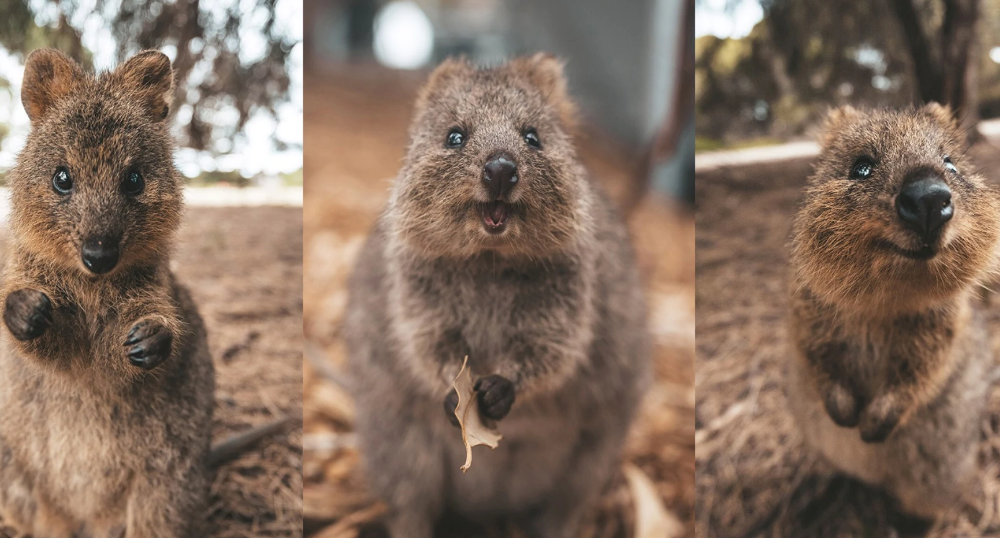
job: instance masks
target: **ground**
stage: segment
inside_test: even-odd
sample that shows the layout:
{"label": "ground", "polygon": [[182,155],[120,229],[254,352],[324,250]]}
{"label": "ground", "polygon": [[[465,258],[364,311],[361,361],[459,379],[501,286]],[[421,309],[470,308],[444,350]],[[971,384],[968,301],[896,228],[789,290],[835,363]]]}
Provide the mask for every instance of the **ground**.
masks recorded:
{"label": "ground", "polygon": [[[304,513],[307,537],[340,538],[380,535],[378,520],[384,508],[366,494],[352,432],[353,408],[346,390],[350,373],[346,371],[343,344],[338,332],[346,300],[345,282],[357,250],[385,202],[392,177],[397,173],[406,145],[411,104],[422,75],[387,71],[368,66],[356,66],[325,75],[307,74],[305,135],[309,141],[305,153],[306,192],[305,225],[305,326],[307,362],[305,366]],[[693,404],[694,291],[693,287],[694,233],[692,214],[661,199],[648,197],[630,214],[629,222],[639,253],[639,263],[650,298],[652,328],[655,338],[654,385],[631,432],[625,457],[653,480],[657,494],[668,510],[682,522],[681,536],[693,536],[694,485]],[[585,537],[624,538],[634,536],[633,501],[620,474],[592,513]],[[619,147],[596,135],[587,135],[578,145],[587,165],[617,199],[623,197],[630,168]],[[476,535],[493,538],[516,535],[505,529],[487,529]],[[468,536],[452,530],[447,536]]]}
{"label": "ground", "polygon": [[[959,513],[933,526],[903,516],[886,494],[839,475],[807,452],[789,413],[782,386],[781,365],[786,361],[785,338],[787,245],[791,224],[812,166],[809,160],[795,160],[711,170],[696,177],[697,216],[696,417],[697,489],[696,535],[706,537],[808,536],[817,538],[859,536],[905,536],[929,532],[928,536],[1000,536],[977,530],[978,519]],[[993,392],[990,417],[984,424],[980,458],[988,462],[981,480],[990,505],[982,527],[997,526],[1000,483],[997,464],[1000,453],[1000,393]],[[994,174],[1000,164],[997,148],[983,140],[969,152],[981,169]],[[988,297],[983,301],[992,324],[1000,321],[1000,305]]]}
{"label": "ground", "polygon": [[[278,416],[300,417],[302,412],[302,213],[300,208],[192,208],[188,210],[172,266],[179,280],[190,289],[207,326],[210,350],[216,367],[216,404],[213,429],[215,442],[255,425],[267,423]],[[208,508],[209,535],[214,538],[298,537],[302,535],[302,430],[297,421],[286,430],[264,441],[215,471]],[[0,230],[0,249],[6,245],[6,234]]]}

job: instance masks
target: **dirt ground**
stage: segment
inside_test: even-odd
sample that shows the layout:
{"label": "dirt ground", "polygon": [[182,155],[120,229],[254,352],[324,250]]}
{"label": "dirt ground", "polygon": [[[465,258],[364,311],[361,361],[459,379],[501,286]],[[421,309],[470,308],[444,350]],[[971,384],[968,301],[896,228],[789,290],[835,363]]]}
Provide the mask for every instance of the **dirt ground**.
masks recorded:
{"label": "dirt ground", "polygon": [[[334,538],[382,536],[378,520],[385,509],[365,493],[353,432],[353,408],[345,388],[350,383],[338,329],[346,301],[345,282],[360,244],[387,199],[390,179],[396,174],[403,156],[411,104],[423,75],[394,73],[363,65],[323,75],[307,74],[305,135],[310,143],[306,146],[305,271],[306,296],[304,314],[307,359],[305,368],[304,513],[307,536]],[[693,536],[694,492],[694,377],[693,358],[694,336],[694,238],[693,217],[663,200],[647,197],[629,218],[639,252],[641,269],[650,295],[652,328],[656,338],[654,386],[631,433],[625,458],[652,479],[657,496],[683,526],[682,536]],[[634,536],[634,504],[624,478],[619,474],[591,515],[586,537],[624,538]],[[617,198],[624,192],[629,166],[620,149],[591,134],[580,143],[588,167]],[[509,529],[468,529],[464,532],[446,531],[447,536],[515,537]]]}
{"label": "dirt ground", "polygon": [[[959,514],[935,524],[916,521],[900,513],[886,494],[839,475],[806,451],[785,401],[781,369],[785,359],[785,339],[787,240],[811,164],[807,159],[716,170],[696,176],[697,218],[697,284],[696,419],[697,495],[696,534],[701,537],[761,537],[936,536],[1000,536],[982,533],[966,515]],[[984,424],[980,456],[985,463],[982,485],[989,499],[989,515],[981,527],[996,526],[1000,487],[1000,394],[995,390],[991,400],[992,414]],[[983,142],[969,152],[982,170],[996,171],[1000,165],[1000,150]],[[1000,322],[1000,308],[993,299],[987,313],[992,323]]]}
{"label": "dirt ground", "polygon": [[[179,280],[190,289],[207,326],[209,343],[216,370],[216,404],[213,429],[215,442],[280,416],[302,416],[302,213],[300,208],[189,208],[172,266]],[[208,508],[209,534],[212,538],[295,537],[302,536],[302,430],[298,422],[267,439],[218,469],[212,482]],[[6,234],[0,230],[0,249],[6,244]]]}

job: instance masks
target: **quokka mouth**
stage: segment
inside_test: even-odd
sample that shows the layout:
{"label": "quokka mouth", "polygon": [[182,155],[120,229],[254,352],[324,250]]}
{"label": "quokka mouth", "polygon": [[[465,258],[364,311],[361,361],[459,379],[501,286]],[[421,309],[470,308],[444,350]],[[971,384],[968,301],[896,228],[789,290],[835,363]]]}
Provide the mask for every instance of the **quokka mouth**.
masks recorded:
{"label": "quokka mouth", "polygon": [[875,242],[876,247],[889,251],[906,258],[918,261],[926,261],[935,257],[938,253],[940,249],[934,244],[924,244],[917,250],[903,248],[888,240],[880,239]]}
{"label": "quokka mouth", "polygon": [[479,203],[479,211],[486,230],[490,233],[497,234],[501,233],[505,228],[511,212],[511,206],[503,201],[494,201],[496,202]]}

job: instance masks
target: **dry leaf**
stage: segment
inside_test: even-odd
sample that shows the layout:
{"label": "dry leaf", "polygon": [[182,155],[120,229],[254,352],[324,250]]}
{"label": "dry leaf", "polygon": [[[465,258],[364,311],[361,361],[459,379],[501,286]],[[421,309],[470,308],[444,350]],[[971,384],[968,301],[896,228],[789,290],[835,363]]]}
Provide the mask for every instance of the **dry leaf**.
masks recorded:
{"label": "dry leaf", "polygon": [[661,499],[656,491],[654,484],[644,472],[631,463],[626,463],[623,468],[623,472],[627,480],[636,511],[635,520],[635,538],[670,538],[682,535],[684,527],[677,517],[666,510]]}
{"label": "dry leaf", "polygon": [[472,465],[472,446],[485,445],[495,449],[502,436],[496,429],[490,428],[483,424],[478,410],[478,400],[475,396],[474,383],[471,376],[471,370],[467,366],[468,358],[466,355],[461,371],[452,384],[460,399],[454,413],[459,421],[466,450],[466,462],[461,468],[464,474]]}

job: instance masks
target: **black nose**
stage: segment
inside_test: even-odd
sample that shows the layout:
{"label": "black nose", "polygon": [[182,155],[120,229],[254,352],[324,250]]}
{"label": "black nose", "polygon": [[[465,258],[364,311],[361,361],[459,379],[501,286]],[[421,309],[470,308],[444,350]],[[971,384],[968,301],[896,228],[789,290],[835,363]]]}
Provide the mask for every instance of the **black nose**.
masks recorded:
{"label": "black nose", "polygon": [[899,217],[907,226],[926,240],[930,240],[938,233],[945,222],[952,218],[954,211],[951,201],[951,191],[945,182],[935,174],[922,173],[909,179],[896,199],[896,207]]}
{"label": "black nose", "polygon": [[505,155],[492,155],[485,165],[482,178],[491,196],[491,200],[499,200],[503,198],[511,191],[518,181],[517,170],[516,164]]}
{"label": "black nose", "polygon": [[90,271],[96,274],[101,274],[106,273],[113,269],[119,260],[119,252],[117,239],[102,236],[98,237],[91,237],[85,240],[82,246],[81,253],[83,263]]}

